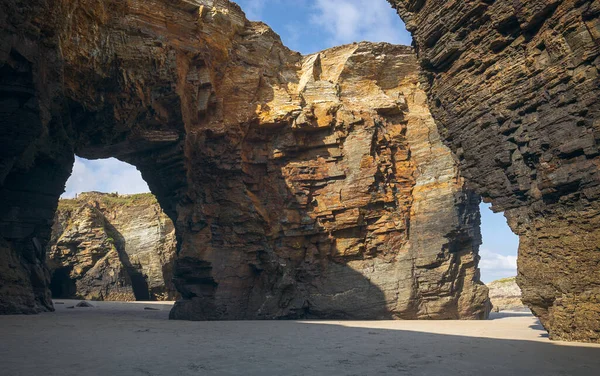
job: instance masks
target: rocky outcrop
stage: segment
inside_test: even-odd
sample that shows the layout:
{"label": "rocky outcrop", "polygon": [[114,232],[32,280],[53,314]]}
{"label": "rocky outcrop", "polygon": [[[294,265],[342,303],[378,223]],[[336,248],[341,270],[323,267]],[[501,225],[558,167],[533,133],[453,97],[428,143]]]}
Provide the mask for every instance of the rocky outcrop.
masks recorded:
{"label": "rocky outcrop", "polygon": [[[268,138],[291,128],[295,136],[341,129],[344,149],[365,135],[351,136],[354,126],[340,125],[343,114],[337,104],[355,109],[369,136],[369,124],[386,129],[411,113],[381,78],[388,69],[403,77],[399,64],[379,65],[384,58],[358,63],[352,58],[346,68],[364,67],[366,85],[353,89],[343,75],[333,76],[334,90],[320,77],[332,77],[327,67],[287,50],[265,25],[247,22],[236,5],[222,0],[135,1],[61,0],[4,0],[0,5],[1,119],[0,146],[0,279],[0,311],[29,312],[51,309],[44,246],[50,237],[50,223],[75,153],[91,158],[114,156],[138,166],[166,213],[174,220],[181,248],[175,272],[177,284],[186,299],[174,312],[175,317],[240,317],[255,308],[266,290],[282,292],[280,299],[257,312],[264,317],[304,315],[312,309],[299,301],[306,296],[329,296],[331,302],[342,299],[338,291],[314,294],[301,288],[306,267],[291,275],[291,265],[276,252],[288,248],[285,235],[273,234],[273,219],[291,210],[301,214],[292,224],[309,217],[323,236],[348,251],[342,262],[335,251],[322,264],[346,267],[356,257],[362,261],[383,259],[369,255],[356,240],[374,230],[351,227],[347,236],[338,222],[329,228],[322,207],[278,208],[275,215],[262,209],[273,206],[262,177],[280,173],[290,198],[317,190],[294,181],[289,169],[269,170],[289,166],[289,152],[276,162],[283,147]],[[423,73],[422,83],[443,138],[458,159],[462,175],[498,211],[503,211],[521,240],[518,279],[525,301],[548,329],[552,338],[598,341],[600,330],[597,269],[600,239],[598,172],[598,37],[600,8],[597,0],[493,1],[392,0],[414,35]],[[458,281],[478,280],[465,251],[445,251],[468,247],[478,236],[469,234],[470,210],[457,209],[457,224],[434,262],[416,256],[414,274],[447,270],[436,278],[413,278],[416,304],[440,298],[469,302],[472,289]],[[373,201],[389,206],[384,190],[392,188],[386,167],[386,146],[377,135],[375,147],[359,170],[373,168]],[[351,225],[367,226],[372,212],[387,214],[362,199],[351,203],[359,214],[345,213]],[[469,194],[459,183],[456,208],[468,208]],[[311,81],[329,95],[311,104]],[[414,247],[413,225],[418,222],[416,210],[405,244]],[[357,167],[356,161],[343,155],[335,164]],[[399,218],[406,211],[393,187]],[[349,197],[360,196],[363,182],[359,179]],[[249,144],[266,142],[255,158]],[[410,213],[417,209],[418,188],[411,197]],[[355,107],[356,98],[369,98],[371,105]],[[261,293],[241,296],[229,292],[250,290]],[[311,205],[316,197],[308,197],[296,205]],[[385,289],[374,288],[386,303]],[[345,172],[344,181],[361,176]],[[385,97],[400,102],[396,110]],[[339,158],[326,153],[311,158]],[[319,170],[310,165],[309,179]],[[419,244],[432,244],[426,235]]]}
{"label": "rocky outcrop", "polygon": [[[179,250],[173,273],[175,284],[183,299],[172,309],[172,319],[356,318],[483,318],[488,314],[487,289],[479,282],[477,248],[480,243],[478,197],[468,190],[448,149],[441,143],[418,80],[418,64],[410,48],[366,43],[345,46],[304,57],[284,47],[278,36],[264,24],[248,22],[237,5],[225,0],[75,1],[10,0],[3,3],[2,40],[3,87],[13,108],[3,123],[1,141],[12,146],[3,150],[1,232],[15,264],[26,291],[35,291],[25,304],[14,298],[22,293],[15,287],[0,299],[11,304],[3,312],[47,309],[49,277],[42,264],[52,218],[75,153],[88,158],[116,157],[137,167],[175,226]],[[107,246],[109,234],[99,233],[97,241]],[[108,257],[104,265],[110,269],[117,259]]]}
{"label": "rocky outcrop", "polygon": [[526,306],[522,302],[522,295],[519,286],[517,285],[515,276],[494,281],[485,285],[489,288],[489,295],[491,303],[495,312],[510,310],[517,310],[526,309]]}
{"label": "rocky outcrop", "polygon": [[76,199],[65,199],[60,201],[54,222],[52,234],[48,249],[48,264],[52,277],[50,287],[54,298],[75,298],[93,300],[127,301],[144,300],[176,300],[177,294],[172,282],[172,266],[176,252],[175,230],[172,222],[162,211],[154,196],[150,194],[144,194],[120,196],[116,194],[103,194],[91,192],[79,195]]}
{"label": "rocky outcrop", "polygon": [[[178,289],[188,299],[178,302],[171,313],[171,318],[293,318],[316,317],[339,318],[484,318],[487,314],[487,290],[478,280],[477,249],[480,242],[478,198],[465,189],[449,150],[441,143],[418,83],[416,61],[409,47],[362,43],[336,48],[303,58],[296,74],[297,79],[279,87],[271,101],[258,107],[258,115],[240,146],[240,172],[230,164],[204,171],[197,191],[205,192],[195,213],[205,225],[194,230],[183,245],[175,272]],[[222,164],[222,153],[213,153],[202,158],[212,166]],[[212,272],[211,278],[199,281],[198,270],[201,265]],[[205,312],[208,301],[216,307]]]}
{"label": "rocky outcrop", "polygon": [[[248,23],[236,6],[226,1],[33,1],[7,0],[0,5],[2,126],[0,156],[1,308],[3,312],[32,312],[50,308],[44,245],[50,237],[50,222],[73,159],[73,151],[90,158],[114,156],[138,166],[167,214],[175,220],[182,253],[176,269],[177,283],[188,302],[178,305],[174,317],[238,317],[256,302],[224,291],[270,290],[263,283],[278,291],[294,291],[278,301],[276,315],[296,315],[299,303],[287,303],[307,294],[295,285],[277,253],[286,237],[271,234],[272,215],[261,211],[269,202],[260,180],[275,163],[269,159],[258,164],[247,148],[257,138],[270,143],[259,131],[276,133],[289,127],[305,135],[329,125],[336,130],[340,117],[338,89],[322,84],[323,93],[334,93],[310,107],[310,87],[302,83],[327,77],[327,70],[284,48],[271,30],[259,23]],[[551,338],[598,341],[600,330],[598,291],[599,200],[598,177],[598,54],[599,4],[595,0],[492,1],[392,0],[414,35],[423,73],[422,84],[444,140],[459,160],[462,175],[498,211],[504,211],[512,228],[521,238],[518,279],[525,301],[550,332]],[[373,124],[394,124],[394,110],[385,99],[382,107],[371,105]],[[376,84],[344,96],[378,101],[379,92],[366,89],[377,86],[385,93],[377,75],[367,78]],[[309,207],[306,213],[328,237],[331,229],[323,225],[322,209]],[[374,151],[363,168],[387,163]],[[448,244],[469,244],[472,237],[446,237]],[[431,296],[440,291],[436,285],[414,283]],[[335,235],[335,240],[360,239],[356,233]],[[356,253],[355,240],[341,247]],[[295,196],[300,190],[295,182],[288,193]],[[468,211],[459,210],[456,218],[469,218]],[[365,73],[378,64],[364,61]],[[281,170],[282,180],[291,182],[287,170]],[[437,280],[454,285],[444,274]],[[331,256],[326,264],[342,265]],[[463,291],[460,282],[448,290]],[[354,225],[356,215],[347,214]]]}
{"label": "rocky outcrop", "polygon": [[423,73],[422,78],[432,112],[443,138],[458,158],[461,171],[472,186],[497,212],[504,211],[510,226],[520,237],[517,281],[523,291],[523,300],[541,320],[553,339],[600,341],[600,276],[598,272],[600,235],[600,176],[599,172],[600,106],[598,99],[600,92],[600,2],[596,0],[498,1],[390,0],[413,34]]}

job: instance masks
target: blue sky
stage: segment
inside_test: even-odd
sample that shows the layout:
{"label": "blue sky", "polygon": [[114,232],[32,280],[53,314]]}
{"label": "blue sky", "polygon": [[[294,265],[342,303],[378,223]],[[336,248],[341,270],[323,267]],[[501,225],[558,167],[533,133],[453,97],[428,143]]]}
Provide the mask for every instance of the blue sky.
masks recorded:
{"label": "blue sky", "polygon": [[[384,41],[396,44],[411,45],[412,38],[395,12],[385,1],[361,0],[238,0],[249,19],[263,21],[273,28],[282,38],[285,45],[304,54],[308,54],[339,45],[366,40],[376,42]],[[113,158],[105,160],[93,161],[76,158],[72,176],[67,183],[66,193],[62,197],[74,197],[75,194],[88,191],[115,192],[126,194],[148,192],[149,188],[135,168]],[[481,204],[483,244],[480,251],[482,259],[480,264],[483,282],[490,282],[497,279],[516,275],[516,257],[519,239],[510,231],[502,214],[493,214],[487,205]]]}
{"label": "blue sky", "polygon": [[344,44],[366,40],[376,42],[384,41],[396,44],[410,45],[412,40],[403,23],[388,3],[384,1],[362,0],[237,0],[250,20],[263,21],[282,37],[284,44],[294,50],[306,54],[317,52],[324,49]]}
{"label": "blue sky", "polygon": [[518,237],[511,231],[503,214],[499,213],[497,214],[492,212],[489,204],[482,203],[480,206],[482,227],[481,228],[483,243],[480,248],[480,257],[481,255],[480,267],[483,281],[487,283],[502,278],[516,276],[516,271],[517,253],[519,242]]}
{"label": "blue sky", "polygon": [[62,197],[65,198],[73,198],[77,193],[93,191],[124,194],[144,193],[150,191],[147,183],[143,180],[140,172],[133,166],[113,158],[100,160],[88,160],[76,157],[72,173],[66,184],[66,189]]}

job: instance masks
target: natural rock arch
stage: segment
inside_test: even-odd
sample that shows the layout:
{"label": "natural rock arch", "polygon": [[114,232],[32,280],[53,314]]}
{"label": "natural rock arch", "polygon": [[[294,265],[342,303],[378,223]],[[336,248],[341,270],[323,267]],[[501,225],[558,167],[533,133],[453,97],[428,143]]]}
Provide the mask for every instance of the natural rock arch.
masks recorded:
{"label": "natural rock arch", "polygon": [[[44,17],[20,19],[16,8],[6,7],[16,29],[56,30],[42,45],[22,42],[29,37],[6,30],[10,46],[6,66],[18,70],[21,59],[29,70],[31,97],[39,103],[22,108],[47,110],[29,117],[41,119],[39,128],[45,139],[32,132],[32,169],[8,166],[4,191],[16,198],[7,202],[4,238],[10,240],[6,252],[18,261],[22,248],[37,241],[41,246],[47,241],[47,227],[74,154],[91,159],[114,157],[137,166],[166,213],[174,220],[178,238],[179,256],[175,268],[175,283],[184,298],[172,311],[172,318],[213,319],[321,317],[340,318],[482,318],[487,315],[487,290],[479,281],[477,266],[478,223],[477,197],[465,188],[449,150],[441,144],[418,83],[416,60],[410,48],[383,44],[355,44],[304,57],[284,47],[278,37],[266,25],[248,22],[235,4],[219,0],[210,7],[186,1],[174,4],[158,0],[147,7],[135,2],[105,1],[57,3],[44,9]],[[50,308],[42,250],[30,262],[24,262],[21,280],[28,280],[32,268],[40,268],[39,284],[31,287],[38,294],[22,302],[20,290],[3,295],[8,311]],[[41,202],[14,179],[21,173],[29,179],[35,168],[56,176],[54,185],[35,184],[47,201]],[[25,119],[20,118],[7,125],[17,134]],[[56,87],[50,99],[37,93],[48,87]],[[17,164],[23,160],[22,149],[12,153]],[[43,203],[46,210],[34,212],[28,205],[38,208]],[[54,164],[50,170],[41,161]]]}
{"label": "natural rock arch", "polygon": [[[283,91],[239,93],[244,85],[263,87],[250,72],[261,72],[270,85],[288,82],[294,57],[278,44],[256,44],[256,36],[261,35],[272,41],[272,31],[259,23],[248,27],[242,16],[224,0],[207,3],[182,0],[170,6],[158,0],[147,2],[87,1],[83,12],[80,1],[59,1],[48,8],[43,0],[22,4],[16,0],[1,4],[7,17],[0,34],[8,47],[2,49],[3,68],[14,81],[5,83],[3,103],[7,103],[6,130],[0,172],[3,182],[2,247],[13,260],[15,243],[29,262],[25,276],[7,269],[9,281],[31,280],[21,293],[28,294],[43,305],[48,303],[42,253],[49,221],[75,152],[87,157],[116,156],[138,167],[168,214],[178,213],[176,227],[201,232],[212,223],[187,203],[200,202],[206,197],[191,196],[184,188],[189,181],[201,182],[203,176],[239,165],[236,149],[257,115],[247,100],[257,95],[279,100]],[[414,36],[423,71],[423,81],[442,136],[458,158],[463,173],[484,198],[493,202],[496,210],[504,210],[513,230],[521,236],[519,279],[526,300],[556,339],[598,340],[598,270],[598,196],[598,1],[555,0],[547,2],[472,1],[460,2],[398,0],[393,2]],[[182,255],[180,292],[211,297],[215,287],[210,271],[213,266]],[[265,72],[256,61],[246,60],[243,68],[230,63],[255,49],[277,63]],[[290,112],[272,113],[267,105],[257,111],[262,124],[283,122]],[[218,194],[246,188],[244,182],[227,185],[227,173],[223,173]],[[195,160],[200,153],[207,163],[187,170],[182,159]],[[206,121],[215,116],[225,119],[220,127]],[[127,41],[153,54],[145,55],[126,45]],[[227,94],[238,100],[224,105],[221,99]],[[219,205],[232,214],[236,205]],[[20,125],[31,124],[30,132],[22,132]],[[241,51],[233,48],[234,40],[240,43]],[[147,76],[148,65],[155,74]],[[203,59],[210,50],[211,60]],[[13,134],[22,136],[14,143]]]}

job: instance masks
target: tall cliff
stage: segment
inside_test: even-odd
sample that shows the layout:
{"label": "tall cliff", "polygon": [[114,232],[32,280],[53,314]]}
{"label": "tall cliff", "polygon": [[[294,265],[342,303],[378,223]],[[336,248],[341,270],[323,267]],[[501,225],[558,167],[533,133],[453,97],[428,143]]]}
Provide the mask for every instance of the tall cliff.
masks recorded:
{"label": "tall cliff", "polygon": [[[209,168],[196,170],[199,196],[194,214],[198,219],[182,246],[175,272],[177,287],[187,299],[176,303],[171,318],[290,318],[313,317],[344,318],[484,318],[487,314],[487,289],[479,282],[477,249],[480,242],[478,198],[466,189],[448,149],[441,143],[418,83],[416,59],[409,47],[362,43],[328,50],[300,59],[297,70],[257,107],[258,115],[249,126],[238,150],[227,155],[235,161],[223,160],[222,148],[229,148],[228,141],[209,143],[216,150],[201,157]],[[213,272],[209,278],[199,279],[199,265]]]}
{"label": "tall cliff", "polygon": [[172,222],[162,211],[154,196],[147,194],[120,196],[113,194],[91,193],[81,194],[75,199],[65,199],[60,201],[52,229],[52,236],[47,250],[48,264],[52,276],[50,286],[54,298],[78,298],[98,300],[174,300],[178,296],[172,281],[172,267],[176,251],[175,229]]}
{"label": "tall cliff", "polygon": [[487,289],[479,282],[477,248],[480,243],[478,197],[467,189],[448,148],[441,143],[418,80],[418,65],[410,47],[362,43],[333,49],[305,57],[284,47],[278,36],[264,24],[248,22],[238,6],[225,0],[138,1],[95,0],[29,1],[10,0],[1,4],[4,16],[1,23],[4,101],[12,110],[4,116],[0,141],[10,147],[2,149],[0,230],[4,239],[2,257],[12,261],[0,298],[2,312],[29,312],[50,308],[44,250],[57,201],[73,163],[73,153],[89,158],[116,157],[137,167],[175,226],[179,252],[174,268],[174,282],[183,299],[172,309],[172,319],[226,319],[315,317],[362,318],[483,318],[488,314]]}
{"label": "tall cliff", "polygon": [[[74,151],[89,158],[114,156],[138,166],[166,213],[174,220],[182,255],[175,270],[179,287],[187,301],[173,312],[178,317],[233,317],[242,312],[226,293],[257,279],[247,270],[237,279],[238,266],[245,265],[261,279],[274,272],[273,285],[287,280],[272,245],[284,247],[271,233],[271,214],[260,209],[269,206],[259,180],[274,161],[255,163],[247,145],[269,130],[321,128],[330,116],[337,123],[342,112],[327,109],[327,103],[307,107],[300,83],[311,63],[283,47],[276,36],[263,24],[247,22],[237,6],[224,0],[130,1],[71,0],[7,0],[0,3],[1,120],[0,145],[0,258],[0,305],[2,312],[33,312],[51,308],[44,251],[56,205],[72,165]],[[492,1],[392,0],[413,34],[423,74],[421,82],[443,139],[458,158],[461,175],[498,211],[504,211],[512,228],[521,238],[518,280],[526,302],[541,319],[552,338],[599,341],[600,325],[598,257],[599,232],[598,183],[598,44],[600,8],[598,0]],[[477,237],[445,237],[452,246],[466,245]],[[308,207],[307,214],[327,235],[330,230],[309,214],[320,215],[319,208]],[[374,150],[364,167],[383,160]],[[238,223],[245,223],[251,231],[235,234]],[[423,291],[437,291],[426,283],[414,283]],[[373,90],[357,91],[354,98],[366,98]],[[313,71],[313,81],[320,82],[322,67]],[[391,112],[370,106],[383,119]],[[246,263],[254,250],[261,263]],[[457,218],[468,218],[469,210],[458,210]],[[438,280],[453,286],[447,276]],[[291,195],[299,185],[290,184]],[[334,243],[343,243],[343,233]]]}
{"label": "tall cliff", "polygon": [[553,339],[600,341],[600,331],[600,159],[599,147],[600,133],[600,0],[499,0],[493,1],[391,0],[413,35],[423,73],[422,78],[433,115],[447,144],[458,157],[461,171],[474,189],[497,211],[504,211],[510,226],[520,237],[517,281],[523,292],[523,300],[541,320]]}

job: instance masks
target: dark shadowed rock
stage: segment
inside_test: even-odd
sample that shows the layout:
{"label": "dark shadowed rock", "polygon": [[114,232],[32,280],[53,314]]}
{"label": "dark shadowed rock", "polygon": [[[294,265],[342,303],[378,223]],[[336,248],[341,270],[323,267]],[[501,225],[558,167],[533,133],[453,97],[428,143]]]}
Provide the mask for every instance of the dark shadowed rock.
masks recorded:
{"label": "dark shadowed rock", "polygon": [[523,292],[523,300],[541,320],[553,339],[596,341],[600,340],[600,274],[597,269],[600,262],[600,155],[599,151],[600,129],[600,2],[596,0],[498,0],[494,1],[390,0],[413,34],[423,72],[422,78],[433,115],[447,144],[457,156],[462,173],[486,202],[492,202],[494,211],[504,211],[510,226],[520,237],[518,282]]}

